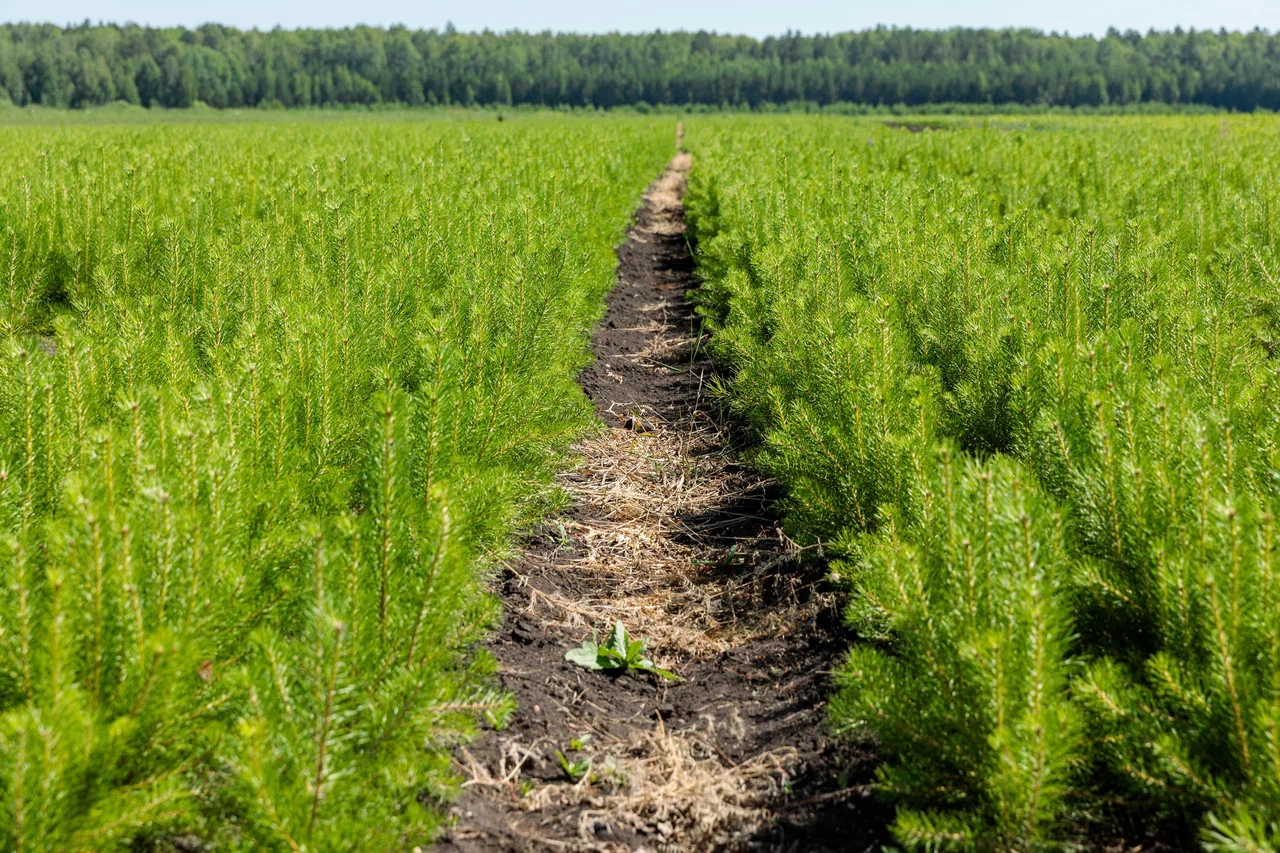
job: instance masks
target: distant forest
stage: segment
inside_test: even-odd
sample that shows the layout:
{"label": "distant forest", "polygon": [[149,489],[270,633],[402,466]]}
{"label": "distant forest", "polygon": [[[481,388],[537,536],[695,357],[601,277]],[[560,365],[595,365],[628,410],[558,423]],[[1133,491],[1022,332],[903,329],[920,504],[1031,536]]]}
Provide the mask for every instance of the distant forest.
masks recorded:
{"label": "distant forest", "polygon": [[793,103],[915,106],[948,103],[1037,106],[1190,105],[1241,110],[1280,109],[1280,35],[1218,31],[1110,32],[1103,38],[1065,36],[1029,30],[954,29],[939,31],[887,28],[830,35],[787,35],[763,39],[690,32],[596,35],[427,31],[392,28],[244,31],[212,24],[193,29],[86,24],[74,27],[20,24],[0,26],[0,101],[75,108],[121,101],[147,106],[188,107],[200,102],[215,107],[370,105],[523,105],[593,107],[694,104],[746,108]]}

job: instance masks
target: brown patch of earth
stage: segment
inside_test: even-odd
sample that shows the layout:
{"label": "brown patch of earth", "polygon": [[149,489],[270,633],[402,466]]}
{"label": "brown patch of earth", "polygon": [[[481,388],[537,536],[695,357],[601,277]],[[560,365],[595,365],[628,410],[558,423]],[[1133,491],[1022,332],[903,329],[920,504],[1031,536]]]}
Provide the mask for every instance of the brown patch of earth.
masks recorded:
{"label": "brown patch of earth", "polygon": [[[455,822],[437,846],[441,853],[504,853],[508,851],[869,850],[885,843],[890,812],[869,795],[875,762],[868,744],[833,741],[824,731],[824,705],[842,650],[838,597],[824,582],[820,565],[783,536],[773,509],[775,485],[736,461],[739,437],[706,397],[712,367],[702,354],[705,338],[685,293],[697,286],[681,201],[691,158],[682,152],[648,191],[619,255],[618,280],[594,344],[596,360],[579,378],[605,425],[579,446],[579,465],[561,478],[574,507],[533,534],[501,583],[506,615],[489,648],[500,663],[499,681],[519,702],[508,727],[487,731],[454,756],[466,783],[453,811]],[[568,664],[564,653],[620,618],[635,635],[647,635],[655,662],[684,676],[680,683],[632,673],[614,677]],[[556,752],[592,768],[575,781],[566,772]]]}
{"label": "brown patch of earth", "polygon": [[916,133],[951,130],[945,125],[929,123],[908,123],[893,121],[888,121],[883,123],[885,127],[892,129],[904,129],[911,133]]}

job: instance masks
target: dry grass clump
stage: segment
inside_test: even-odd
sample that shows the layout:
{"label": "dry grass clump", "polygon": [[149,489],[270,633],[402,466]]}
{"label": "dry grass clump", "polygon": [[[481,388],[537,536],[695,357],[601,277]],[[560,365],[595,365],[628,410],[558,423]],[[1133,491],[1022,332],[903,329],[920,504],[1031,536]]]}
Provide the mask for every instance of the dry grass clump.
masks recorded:
{"label": "dry grass clump", "polygon": [[620,826],[652,840],[652,851],[727,850],[744,843],[769,822],[771,815],[765,804],[778,796],[798,761],[795,751],[789,748],[766,752],[736,765],[725,762],[710,742],[691,730],[672,733],[659,724],[654,730],[633,732],[616,763],[611,787],[603,790],[601,785],[550,786],[535,790],[526,799],[528,810],[541,810],[549,805],[586,807],[578,814],[580,849],[606,851],[629,849],[607,839]]}
{"label": "dry grass clump", "polygon": [[682,213],[682,198],[692,160],[689,152],[682,152],[675,158],[659,180],[655,181],[643,195],[653,214],[648,222],[634,229],[632,233],[633,239],[645,242],[646,235],[665,236],[679,235],[686,231]]}
{"label": "dry grass clump", "polygon": [[[532,849],[564,849],[594,853],[684,853],[688,851],[742,849],[773,817],[766,804],[777,799],[798,764],[799,755],[790,747],[762,753],[736,765],[726,759],[713,744],[713,732],[688,729],[672,733],[659,721],[653,730],[636,731],[606,754],[598,753],[591,772],[575,784],[539,786],[521,797],[519,781],[526,764],[537,761],[541,740],[529,746],[506,740],[498,766],[492,770],[462,749],[460,767],[468,777],[465,787],[482,786],[500,797],[509,797],[517,810],[535,819],[539,813],[577,812],[577,839],[549,837],[532,823],[510,822],[505,830]],[[637,836],[648,841],[637,848],[621,840],[620,835]]]}
{"label": "dry grass clump", "polygon": [[[759,633],[775,633],[796,622],[794,613],[751,613],[764,588],[786,580],[779,569],[800,551],[770,519],[751,516],[734,505],[768,485],[758,475],[733,464],[722,434],[707,424],[685,428],[660,425],[649,433],[611,427],[579,445],[580,463],[560,479],[579,507],[589,509],[548,529],[565,550],[532,558],[514,572],[536,572],[552,566],[582,583],[570,591],[529,585],[531,604],[545,623],[580,630],[622,619],[635,633],[649,635],[656,650],[679,649],[688,657],[707,658]],[[757,531],[748,535],[732,535],[744,529]]]}

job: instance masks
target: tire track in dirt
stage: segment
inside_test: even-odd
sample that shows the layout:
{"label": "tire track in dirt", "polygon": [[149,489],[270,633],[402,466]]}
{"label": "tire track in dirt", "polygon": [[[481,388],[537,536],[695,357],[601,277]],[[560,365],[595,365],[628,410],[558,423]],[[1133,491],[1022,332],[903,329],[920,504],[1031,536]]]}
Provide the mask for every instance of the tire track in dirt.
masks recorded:
{"label": "tire track in dirt", "polygon": [[[605,428],[579,445],[578,465],[560,478],[574,502],[567,514],[537,530],[503,578],[504,621],[489,646],[500,665],[499,682],[516,696],[520,707],[510,725],[454,753],[465,782],[454,824],[436,848],[443,853],[505,853],[515,851],[865,850],[885,842],[888,813],[869,796],[874,763],[866,746],[833,743],[824,733],[824,704],[844,642],[839,635],[839,601],[781,530],[773,511],[774,485],[736,461],[738,436],[706,397],[712,367],[702,354],[705,339],[685,294],[697,286],[681,200],[692,158],[681,152],[649,190],[619,255],[618,280],[594,343],[596,362],[579,377]],[[634,635],[647,635],[655,662],[686,677],[682,683],[585,671],[563,660],[565,652],[620,618]],[[590,761],[592,770],[575,783],[569,779],[556,753]]]}

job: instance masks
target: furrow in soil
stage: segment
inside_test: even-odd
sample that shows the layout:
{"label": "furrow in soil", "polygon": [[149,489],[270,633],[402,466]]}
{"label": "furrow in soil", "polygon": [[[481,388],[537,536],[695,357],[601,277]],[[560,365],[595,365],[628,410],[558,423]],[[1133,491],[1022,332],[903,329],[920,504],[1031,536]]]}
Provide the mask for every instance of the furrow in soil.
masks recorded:
{"label": "furrow in soil", "polygon": [[[681,201],[692,158],[681,152],[648,191],[618,255],[618,279],[594,342],[595,362],[579,377],[604,426],[577,448],[577,465],[561,477],[572,508],[534,533],[502,579],[505,619],[489,647],[500,664],[500,682],[519,702],[511,724],[455,752],[465,791],[453,809],[455,822],[438,849],[460,853],[557,850],[593,851],[858,850],[879,848],[887,816],[869,795],[874,762],[867,744],[833,742],[825,733],[823,705],[840,652],[838,606],[815,561],[786,538],[774,510],[775,485],[740,462],[740,436],[708,396],[713,367],[704,355],[706,339],[686,294],[698,287]],[[565,660],[565,652],[620,620],[634,635],[647,637],[652,660],[685,680],[583,670]]]}

